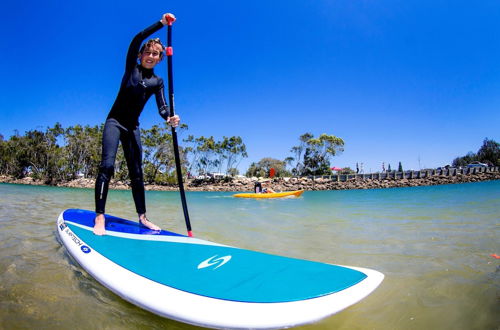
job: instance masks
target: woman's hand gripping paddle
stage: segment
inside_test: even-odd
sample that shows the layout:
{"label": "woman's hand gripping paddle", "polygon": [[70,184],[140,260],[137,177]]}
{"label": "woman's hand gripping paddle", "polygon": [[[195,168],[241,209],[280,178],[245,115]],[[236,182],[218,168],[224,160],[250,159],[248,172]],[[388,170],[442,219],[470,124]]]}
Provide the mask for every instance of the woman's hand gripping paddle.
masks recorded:
{"label": "woman's hand gripping paddle", "polygon": [[[174,108],[173,74],[172,65],[173,48],[172,47],[172,25],[176,20],[175,16],[171,14],[167,14],[165,18],[167,21],[167,46],[166,50],[167,60],[168,84],[170,113],[171,117],[175,115]],[[172,126],[172,135],[176,167],[177,177],[183,210],[187,231],[189,237],[193,236],[191,228],[183,183],[183,179],[181,166],[179,152],[178,141],[175,127]]]}

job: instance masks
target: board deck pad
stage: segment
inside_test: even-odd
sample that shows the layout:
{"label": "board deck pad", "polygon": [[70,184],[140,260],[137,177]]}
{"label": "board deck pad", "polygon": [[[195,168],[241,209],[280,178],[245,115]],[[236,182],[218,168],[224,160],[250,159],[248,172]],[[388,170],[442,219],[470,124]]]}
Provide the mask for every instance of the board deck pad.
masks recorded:
{"label": "board deck pad", "polygon": [[[141,225],[137,222],[135,222],[110,215],[105,215],[106,221],[105,227],[106,231],[110,231],[133,234],[144,235],[156,235],[179,236],[185,236],[180,234],[164,230],[158,231],[154,231],[146,227]],[[95,213],[90,211],[77,209],[69,209],[64,212],[64,219],[87,227],[93,228],[94,224]]]}

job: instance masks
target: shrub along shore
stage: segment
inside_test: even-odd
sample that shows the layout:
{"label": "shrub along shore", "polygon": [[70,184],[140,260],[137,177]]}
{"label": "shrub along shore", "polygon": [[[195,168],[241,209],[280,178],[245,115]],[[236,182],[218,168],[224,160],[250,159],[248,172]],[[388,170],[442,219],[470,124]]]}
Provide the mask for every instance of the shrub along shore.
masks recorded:
{"label": "shrub along shore", "polygon": [[[277,178],[269,179],[269,186],[276,191],[311,190],[334,190],[367,189],[426,186],[496,180],[500,180],[500,172],[496,171],[494,172],[487,172],[464,174],[458,174],[454,176],[437,175],[426,178],[400,179],[388,178],[390,179],[375,179],[356,177],[343,182],[335,181],[328,178],[318,178],[306,177],[298,178],[294,177]],[[185,191],[215,191],[246,192],[253,191],[255,182],[265,180],[264,178],[229,178],[218,180],[211,179],[207,180],[188,179],[184,184]],[[94,188],[95,183],[95,179],[82,178],[70,181],[58,183],[52,186],[82,188]],[[43,181],[38,181],[28,177],[21,179],[16,179],[4,176],[0,176],[0,183],[8,183],[38,185],[45,185]],[[178,190],[177,185],[150,185],[146,184],[146,190],[167,191],[173,191]],[[112,180],[110,184],[110,189],[126,190],[130,188],[127,182]]]}

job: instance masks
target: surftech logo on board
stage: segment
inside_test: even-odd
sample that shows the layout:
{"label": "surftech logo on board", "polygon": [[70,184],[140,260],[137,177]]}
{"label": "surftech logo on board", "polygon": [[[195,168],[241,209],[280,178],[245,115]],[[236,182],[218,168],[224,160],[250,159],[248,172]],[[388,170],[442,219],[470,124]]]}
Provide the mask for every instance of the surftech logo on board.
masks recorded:
{"label": "surftech logo on board", "polygon": [[81,247],[82,252],[87,253],[91,252],[91,250],[88,246],[84,245],[82,246]]}
{"label": "surftech logo on board", "polygon": [[222,257],[218,257],[216,254],[200,263],[197,268],[199,269],[208,268],[206,267],[216,266],[212,269],[216,269],[222,266],[228,262],[231,258],[231,256],[230,255]]}

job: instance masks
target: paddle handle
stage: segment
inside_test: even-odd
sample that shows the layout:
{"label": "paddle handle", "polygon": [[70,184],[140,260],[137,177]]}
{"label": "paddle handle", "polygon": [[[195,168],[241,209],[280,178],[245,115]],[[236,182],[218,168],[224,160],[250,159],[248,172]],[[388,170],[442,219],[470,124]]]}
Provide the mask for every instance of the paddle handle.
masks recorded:
{"label": "paddle handle", "polygon": [[[174,155],[176,167],[177,177],[183,210],[187,231],[189,237],[193,237],[189,216],[183,182],[182,170],[181,166],[177,135],[175,127],[171,126],[174,151]],[[168,89],[169,95],[170,115],[171,117],[175,115],[175,108],[174,97],[172,59],[173,55],[172,40],[172,25],[176,18],[167,14],[166,18],[168,23],[167,28],[167,46],[166,50],[167,60]]]}
{"label": "paddle handle", "polygon": [[172,26],[172,25],[176,20],[175,16],[169,13],[170,14],[166,14],[165,17],[168,26]]}

